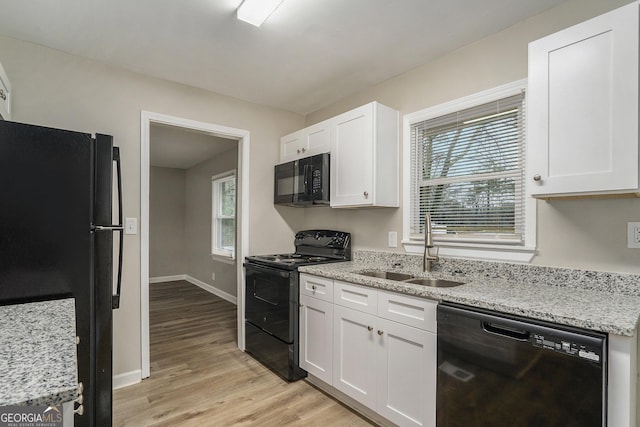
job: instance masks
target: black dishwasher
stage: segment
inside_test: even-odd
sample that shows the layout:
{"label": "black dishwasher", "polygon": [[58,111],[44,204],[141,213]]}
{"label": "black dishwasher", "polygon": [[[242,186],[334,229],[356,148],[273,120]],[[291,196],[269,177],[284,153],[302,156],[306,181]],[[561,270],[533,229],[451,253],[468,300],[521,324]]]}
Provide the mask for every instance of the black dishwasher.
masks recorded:
{"label": "black dishwasher", "polygon": [[454,304],[445,303],[438,306],[437,319],[437,427],[502,427],[507,426],[534,427],[606,426],[606,400],[607,338],[606,334],[566,327]]}

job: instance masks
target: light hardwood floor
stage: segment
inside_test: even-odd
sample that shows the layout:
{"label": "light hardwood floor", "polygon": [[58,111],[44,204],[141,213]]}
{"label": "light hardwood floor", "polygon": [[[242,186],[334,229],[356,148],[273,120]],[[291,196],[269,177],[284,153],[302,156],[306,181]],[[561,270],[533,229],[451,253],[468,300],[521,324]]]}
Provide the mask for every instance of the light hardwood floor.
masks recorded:
{"label": "light hardwood floor", "polygon": [[150,325],[151,377],[138,384],[114,391],[113,413],[115,426],[352,426],[368,426],[372,424],[307,383],[303,380],[288,384],[248,355],[238,350],[236,343],[236,306],[184,281],[176,281],[150,285]]}

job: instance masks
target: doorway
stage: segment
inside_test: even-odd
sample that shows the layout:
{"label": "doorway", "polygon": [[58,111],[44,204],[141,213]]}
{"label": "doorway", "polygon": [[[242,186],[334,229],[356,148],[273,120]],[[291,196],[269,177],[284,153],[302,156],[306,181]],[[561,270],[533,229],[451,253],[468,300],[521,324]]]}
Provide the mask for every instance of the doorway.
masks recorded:
{"label": "doorway", "polygon": [[244,308],[242,302],[244,298],[244,275],[241,261],[247,255],[248,247],[249,170],[249,131],[150,112],[142,111],[141,118],[141,211],[140,216],[141,262],[140,270],[141,276],[141,358],[142,378],[147,378],[150,374],[149,308],[149,206],[151,164],[150,158],[151,132],[151,126],[165,126],[186,131],[193,131],[214,137],[237,141],[237,163],[236,167],[237,185],[236,190],[237,194],[236,257],[236,292],[238,305],[237,314],[238,348],[244,351]]}

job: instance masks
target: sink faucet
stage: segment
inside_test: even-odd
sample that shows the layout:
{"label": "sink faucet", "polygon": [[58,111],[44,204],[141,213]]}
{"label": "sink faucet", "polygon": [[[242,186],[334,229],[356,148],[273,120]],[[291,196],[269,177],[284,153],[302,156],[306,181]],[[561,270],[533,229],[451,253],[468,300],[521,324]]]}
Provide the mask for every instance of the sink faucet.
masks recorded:
{"label": "sink faucet", "polygon": [[432,234],[433,234],[430,214],[426,211],[424,220],[425,232],[424,242],[423,265],[423,272],[430,272],[432,268],[432,262],[436,262],[440,259],[437,255],[438,251],[438,248],[435,248],[435,255],[432,255],[430,249],[434,247]]}

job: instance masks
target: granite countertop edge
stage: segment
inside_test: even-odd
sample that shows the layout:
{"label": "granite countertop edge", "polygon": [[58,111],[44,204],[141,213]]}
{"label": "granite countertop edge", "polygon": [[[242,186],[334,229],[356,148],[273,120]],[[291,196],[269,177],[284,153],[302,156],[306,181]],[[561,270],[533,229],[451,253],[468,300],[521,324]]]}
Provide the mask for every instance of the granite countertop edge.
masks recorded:
{"label": "granite countertop edge", "polygon": [[525,282],[516,282],[498,278],[487,278],[470,275],[463,275],[436,273],[425,273],[413,270],[396,270],[417,276],[432,277],[464,282],[462,286],[447,288],[437,288],[366,276],[357,273],[366,270],[390,270],[379,265],[351,261],[300,267],[300,272],[384,290],[435,300],[439,302],[451,302],[563,325],[630,337],[635,335],[640,315],[640,297],[588,289],[547,285],[543,283],[529,284]]}
{"label": "granite countertop edge", "polygon": [[0,351],[0,398],[0,406],[48,406],[57,405],[74,400],[78,394],[75,302],[73,298],[0,306],[0,342],[4,343]]}

